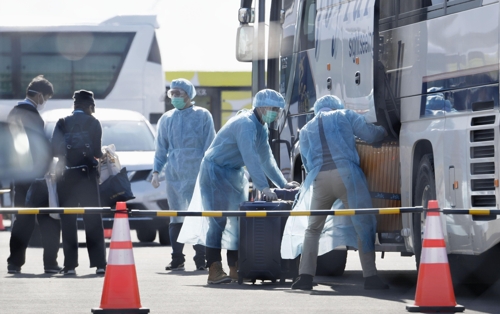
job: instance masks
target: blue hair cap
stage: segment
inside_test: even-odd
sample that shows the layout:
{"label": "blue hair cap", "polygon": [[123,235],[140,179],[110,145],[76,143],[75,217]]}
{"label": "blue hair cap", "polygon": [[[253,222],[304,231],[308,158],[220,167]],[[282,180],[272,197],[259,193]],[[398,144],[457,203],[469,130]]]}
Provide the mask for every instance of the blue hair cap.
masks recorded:
{"label": "blue hair cap", "polygon": [[196,92],[195,88],[192,83],[188,80],[183,78],[178,78],[180,79],[173,80],[171,83],[170,88],[172,89],[176,88],[185,91],[189,98],[192,99],[196,96]]}
{"label": "blue hair cap", "polygon": [[315,102],[314,107],[314,113],[317,114],[320,110],[324,108],[328,108],[334,110],[340,109],[344,109],[344,106],[342,102],[337,96],[327,95],[320,98]]}
{"label": "blue hair cap", "polygon": [[269,89],[263,89],[256,94],[253,100],[253,108],[264,107],[275,107],[282,108],[282,110],[285,106],[285,101],[282,95],[279,93],[273,90]]}

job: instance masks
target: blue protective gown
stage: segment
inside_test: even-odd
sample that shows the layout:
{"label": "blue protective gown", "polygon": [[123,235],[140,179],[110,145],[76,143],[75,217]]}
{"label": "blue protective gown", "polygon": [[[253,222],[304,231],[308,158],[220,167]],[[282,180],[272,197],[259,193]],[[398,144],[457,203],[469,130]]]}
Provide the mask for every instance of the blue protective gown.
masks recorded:
{"label": "blue protective gown", "polygon": [[[268,131],[267,126],[261,124],[258,119],[251,110],[242,110],[225,125],[217,134],[211,146],[206,152],[201,166],[197,184],[189,209],[191,211],[231,211],[238,210],[240,204],[248,199],[248,181],[245,176],[244,169],[245,165],[250,175],[255,189],[261,190],[269,186],[266,176],[278,187],[284,187],[287,182],[277,165],[272,154],[268,141]],[[187,217],[178,239],[179,242],[194,244],[202,244],[208,247],[234,250],[238,249],[238,226],[236,217],[224,218],[210,218],[213,229],[215,225],[219,230],[211,229],[209,234],[209,222],[207,217]]]}
{"label": "blue protective gown", "polygon": [[[215,131],[212,117],[209,111],[204,108],[195,106],[191,106],[183,110],[172,109],[163,114],[157,125],[157,136],[155,140],[155,146],[154,171],[160,172],[165,165],[166,187],[167,197],[170,209],[178,211],[183,211],[187,210],[192,197],[202,158],[215,136]],[[182,223],[185,217],[170,217],[170,223]]]}
{"label": "blue protective gown", "polygon": [[[300,149],[303,163],[307,172],[306,180],[301,187],[298,201],[293,210],[309,210],[311,201],[311,186],[320,170],[323,163],[323,156],[321,142],[319,135],[318,117],[321,116],[323,120],[323,126],[329,150],[345,185],[348,195],[349,208],[372,208],[371,198],[365,176],[360,167],[359,157],[355,145],[355,136],[369,143],[377,142],[384,138],[385,128],[366,123],[365,118],[353,111],[341,109],[333,111],[322,111],[302,128],[300,132]],[[335,216],[327,221],[320,239],[320,254],[327,252],[321,252],[322,241],[335,243],[333,247],[326,245],[330,249],[343,244],[357,248],[357,236],[361,239],[364,251],[369,252],[374,250],[376,226],[376,215],[357,215],[355,216]],[[283,238],[281,250],[282,258],[294,258],[301,253],[305,230],[309,221],[306,216],[288,217]],[[332,207],[342,208],[342,203],[338,200]],[[332,220],[335,227],[333,231],[326,228],[332,228]]]}

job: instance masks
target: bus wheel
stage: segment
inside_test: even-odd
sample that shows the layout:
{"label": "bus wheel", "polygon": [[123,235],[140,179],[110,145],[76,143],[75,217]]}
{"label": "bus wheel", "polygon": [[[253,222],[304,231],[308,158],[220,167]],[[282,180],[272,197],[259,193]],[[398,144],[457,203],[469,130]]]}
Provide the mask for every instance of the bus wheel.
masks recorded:
{"label": "bus wheel", "polygon": [[323,255],[318,256],[317,263],[316,276],[341,276],[344,272],[346,264],[347,256],[347,250],[332,250]]}
{"label": "bus wheel", "polygon": [[[414,206],[422,206],[425,210],[428,206],[428,200],[436,200],[436,189],[434,169],[433,158],[433,154],[426,154],[421,158],[418,169],[418,173],[415,187],[414,202]],[[424,232],[425,220],[425,213],[415,213],[412,215],[413,221],[413,243],[417,270],[419,266],[422,248],[422,240]]]}

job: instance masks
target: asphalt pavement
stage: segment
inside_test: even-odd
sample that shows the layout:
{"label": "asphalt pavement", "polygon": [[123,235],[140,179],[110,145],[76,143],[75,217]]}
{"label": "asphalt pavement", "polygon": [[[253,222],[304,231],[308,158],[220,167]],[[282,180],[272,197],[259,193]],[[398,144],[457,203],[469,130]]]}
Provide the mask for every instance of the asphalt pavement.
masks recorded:
{"label": "asphalt pavement", "polygon": [[[186,270],[173,272],[164,270],[170,259],[171,248],[157,243],[144,244],[138,242],[132,230],[133,248],[141,304],[152,313],[323,313],[407,313],[405,306],[414,304],[417,274],[413,257],[401,257],[396,253],[386,253],[384,260],[377,252],[377,265],[380,277],[390,285],[390,289],[381,291],[368,291],[363,289],[363,280],[357,252],[349,252],[346,270],[342,277],[315,277],[314,291],[298,291],[290,289],[291,279],[284,284],[266,282],[253,284],[246,282],[241,285],[237,283],[218,285],[206,285],[208,271],[196,271],[193,260],[194,252],[192,246],[185,246]],[[79,265],[76,276],[50,275],[43,273],[42,248],[27,248],[27,261],[20,274],[8,274],[6,260],[8,256],[10,232],[3,230],[0,234],[0,260],[4,264],[0,268],[0,313],[6,314],[15,313],[19,314],[30,313],[90,313],[92,308],[99,307],[103,290],[104,277],[95,274],[95,269],[90,269],[85,244],[81,243],[79,251]],[[457,302],[466,308],[466,313],[500,313],[500,283],[486,288],[459,287],[456,293]],[[79,240],[84,242],[84,231],[79,231]],[[58,260],[63,265],[63,253],[61,248]]]}

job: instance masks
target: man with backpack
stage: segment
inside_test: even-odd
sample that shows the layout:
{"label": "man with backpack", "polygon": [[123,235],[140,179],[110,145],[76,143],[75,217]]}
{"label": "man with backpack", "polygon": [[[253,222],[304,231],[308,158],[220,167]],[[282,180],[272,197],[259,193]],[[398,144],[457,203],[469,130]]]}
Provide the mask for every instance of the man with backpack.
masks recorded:
{"label": "man with backpack", "polygon": [[[42,244],[44,249],[43,258],[45,273],[58,273],[61,269],[58,265],[57,260],[60,238],[60,222],[45,214],[38,215],[17,215],[11,231],[10,246],[10,255],[7,260],[8,264],[8,273],[15,274],[21,272],[21,268],[25,262],[25,256],[29,241],[35,227],[36,219],[40,226],[40,230],[42,238]],[[32,80],[29,84],[26,91],[26,99],[18,103],[10,112],[8,118],[9,123],[27,131],[37,134],[36,140],[42,139],[47,141],[47,147],[49,146],[44,131],[44,122],[39,113],[44,107],[47,101],[54,94],[53,85],[43,75],[39,75]],[[19,180],[14,183],[14,203],[15,207],[26,207],[26,196],[33,181]],[[30,153],[34,158],[41,158],[45,154],[50,157],[51,152],[31,151]],[[36,145],[30,145],[30,147],[36,147]]]}
{"label": "man with backpack", "polygon": [[[95,111],[94,94],[90,91],[80,90],[73,93],[74,109],[73,114],[57,121],[52,138],[52,145],[55,154],[59,159],[57,166],[59,177],[57,188],[60,207],[100,207],[97,164],[97,159],[101,157],[102,129],[99,121],[92,116]],[[87,249],[90,261],[90,267],[97,267],[96,274],[105,274],[106,264],[104,234],[101,214],[84,214],[83,219],[85,225]],[[75,269],[78,265],[77,216],[73,214],[61,214],[61,221],[63,244],[63,249],[65,257],[63,275],[76,275]]]}

